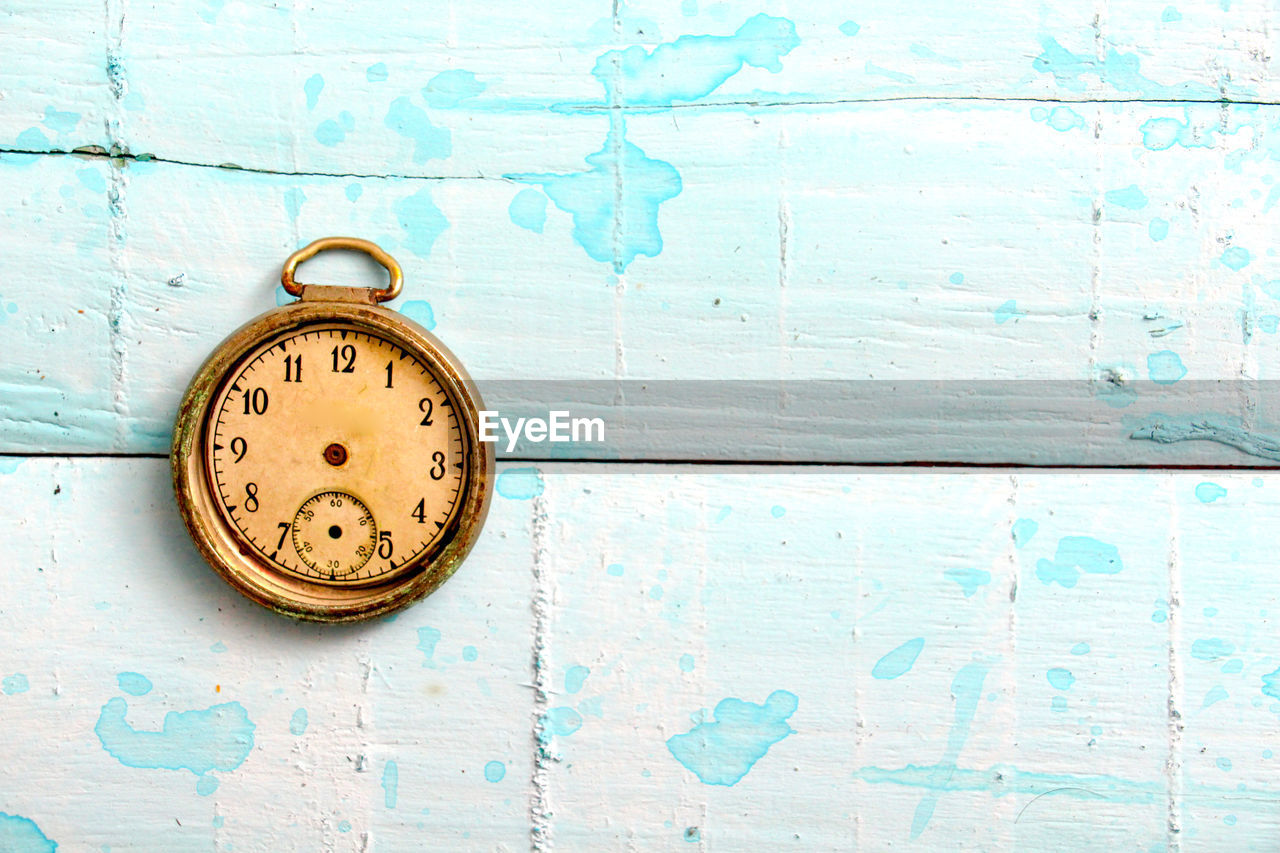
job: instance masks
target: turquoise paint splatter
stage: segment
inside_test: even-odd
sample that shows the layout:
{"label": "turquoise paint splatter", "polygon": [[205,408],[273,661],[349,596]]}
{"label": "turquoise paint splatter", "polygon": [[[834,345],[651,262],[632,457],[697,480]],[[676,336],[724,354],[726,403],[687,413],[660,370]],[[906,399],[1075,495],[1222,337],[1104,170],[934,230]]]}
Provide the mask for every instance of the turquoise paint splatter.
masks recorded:
{"label": "turquoise paint splatter", "polygon": [[1266,695],[1276,699],[1280,701],[1280,667],[1274,671],[1262,676],[1263,685],[1260,690]]}
{"label": "turquoise paint splatter", "polygon": [[840,24],[838,28],[840,32],[847,36],[852,37],[857,35],[861,28],[859,24],[851,20],[848,20]]}
{"label": "turquoise paint splatter", "polygon": [[1061,696],[1053,696],[1050,707],[1052,712],[1057,713],[1064,713],[1068,711],[1068,703],[1065,697]]}
{"label": "turquoise paint splatter", "polygon": [[781,71],[780,59],[799,44],[794,24],[787,19],[758,14],[748,20],[731,36],[687,35],[657,46],[650,53],[640,46],[606,52],[598,58],[592,73],[613,94],[612,103],[633,105],[662,106],[677,101],[692,101],[708,95],[747,65],[775,72]]}
{"label": "turquoise paint splatter", "polygon": [[607,574],[614,577],[621,577],[624,573],[624,568],[622,564],[615,563],[607,565],[606,570]]}
{"label": "turquoise paint splatter", "polygon": [[1170,224],[1162,218],[1156,217],[1151,220],[1148,227],[1149,237],[1154,241],[1158,242],[1162,241],[1168,236]]}
{"label": "turquoise paint splatter", "polygon": [[429,626],[425,626],[417,629],[418,639],[417,648],[423,652],[425,657],[423,666],[429,668],[437,668],[433,658],[436,647],[442,636],[439,630]]}
{"label": "turquoise paint splatter", "polygon": [[44,113],[44,118],[41,123],[59,135],[69,133],[75,130],[82,116],[78,113],[69,111],[60,111],[51,106],[47,106]]}
{"label": "turquoise paint splatter", "polygon": [[413,104],[408,97],[402,96],[392,102],[384,120],[385,126],[400,135],[413,140],[415,144],[412,159],[413,163],[421,164],[433,159],[444,159],[452,154],[451,133],[446,129],[434,126],[423,109]]}
{"label": "turquoise paint splatter", "polygon": [[913,839],[919,837],[927,827],[940,799],[939,791],[951,783],[957,771],[956,763],[969,735],[982,692],[982,687],[990,666],[981,662],[974,662],[963,667],[952,680],[951,693],[956,702],[952,727],[948,737],[946,750],[939,764],[934,766],[925,778],[931,791],[921,800],[914,813],[910,834]]}
{"label": "turquoise paint splatter", "polygon": [[486,780],[491,783],[496,783],[500,782],[505,778],[506,772],[506,767],[503,762],[495,760],[488,761],[484,768],[484,775]]}
{"label": "turquoise paint splatter", "polygon": [[678,664],[681,671],[688,673],[693,671],[695,667],[695,659],[691,654],[685,653],[679,659]]}
{"label": "turquoise paint splatter", "polygon": [[577,732],[583,726],[583,718],[575,709],[565,706],[548,709],[542,718],[544,740],[552,735],[561,736],[569,736]]}
{"label": "turquoise paint splatter", "polygon": [[228,650],[226,645],[221,641],[217,641],[209,647],[209,651],[215,654],[219,654],[224,653]]}
{"label": "turquoise paint splatter", "polygon": [[576,665],[569,668],[566,672],[564,680],[565,691],[570,694],[575,694],[581,691],[590,672],[590,668],[580,665]]}
{"label": "turquoise paint splatter", "polygon": [[892,70],[876,64],[868,60],[864,66],[864,70],[868,75],[882,77],[901,84],[912,84],[916,82],[916,78],[909,74]]}
{"label": "turquoise paint splatter", "polygon": [[898,678],[912,668],[923,648],[925,641],[923,636],[910,640],[884,655],[873,667],[871,673],[874,678],[886,680]]}
{"label": "turquoise paint splatter", "polygon": [[9,851],[13,853],[53,853],[59,845],[44,835],[36,823],[26,817],[0,812],[0,850]]}
{"label": "turquoise paint splatter", "polygon": [[1107,191],[1104,195],[1106,202],[1131,210],[1139,210],[1147,206],[1148,199],[1144,192],[1135,184],[1124,188]]}
{"label": "turquoise paint splatter", "polygon": [[965,277],[963,273],[957,271],[950,274],[948,278],[949,282],[953,285],[959,285],[963,283],[965,279]]}
{"label": "turquoise paint splatter", "polygon": [[785,515],[786,509],[780,505],[775,505],[771,507],[770,512],[773,518],[780,518]]}
{"label": "turquoise paint splatter", "polygon": [[1090,54],[1075,54],[1065,48],[1050,36],[1043,36],[1040,40],[1043,52],[1032,61],[1032,66],[1037,72],[1052,74],[1057,85],[1069,91],[1082,92],[1088,88],[1084,75],[1096,76],[1101,83],[1108,85],[1120,92],[1137,94],[1155,100],[1218,100],[1221,94],[1214,88],[1195,82],[1186,82],[1170,86],[1160,84],[1140,74],[1140,57],[1136,54],[1122,54],[1113,47],[1108,47],[1105,58],[1101,60]]}
{"label": "turquoise paint splatter", "polygon": [[1047,125],[1056,131],[1063,132],[1084,128],[1086,124],[1084,118],[1070,107],[1060,106],[1054,108],[1047,116]]}
{"label": "turquoise paint splatter", "polygon": [[1215,762],[1216,766],[1222,771],[1227,772],[1231,770],[1232,766],[1230,759],[1223,757],[1218,757]]}
{"label": "turquoise paint splatter", "polygon": [[1201,129],[1193,127],[1188,110],[1184,112],[1185,122],[1171,117],[1160,117],[1149,119],[1142,124],[1139,129],[1143,137],[1143,146],[1152,151],[1162,151],[1178,145],[1184,148],[1213,148],[1212,127]]}
{"label": "turquoise paint splatter", "polygon": [[1240,673],[1243,669],[1243,660],[1236,658],[1238,659],[1229,660],[1222,666],[1220,671],[1225,674],[1235,674]]}
{"label": "turquoise paint splatter", "polygon": [[1232,246],[1226,249],[1222,254],[1220,258],[1221,262],[1230,269],[1237,271],[1241,270],[1251,262],[1252,258],[1251,254],[1244,248]]}
{"label": "turquoise paint splatter", "polygon": [[24,457],[10,457],[8,458],[0,458],[0,474],[11,474],[16,472],[24,460]]}
{"label": "turquoise paint splatter", "polygon": [[1161,12],[1161,22],[1170,23],[1182,20],[1182,15],[1174,6],[1168,6]]}
{"label": "turquoise paint splatter", "polygon": [[1066,588],[1074,588],[1077,584],[1081,573],[1114,575],[1124,568],[1118,551],[1114,546],[1086,536],[1069,536],[1060,539],[1053,561],[1041,558],[1037,561],[1036,576],[1046,585],[1057,583]]}
{"label": "turquoise paint splatter", "polygon": [[462,657],[465,662],[475,662],[478,658],[478,649],[472,645],[463,646],[462,653]]}
{"label": "turquoise paint splatter", "polygon": [[438,109],[446,109],[455,107],[462,102],[479,94],[486,89],[486,84],[479,81],[474,73],[463,70],[449,70],[435,75],[422,91],[422,95],[428,106]]}
{"label": "turquoise paint splatter", "polygon": [[1056,667],[1047,671],[1046,676],[1050,685],[1057,690],[1066,691],[1074,684],[1076,680],[1072,672],[1064,668]]}
{"label": "turquoise paint splatter", "polygon": [[1071,648],[1070,653],[1073,655],[1079,656],[1088,654],[1091,650],[1090,645],[1086,642],[1081,642],[1076,644]]}
{"label": "turquoise paint splatter", "polygon": [[218,788],[220,783],[217,778],[209,775],[205,775],[198,778],[196,784],[196,791],[199,796],[208,796],[214,793]]}
{"label": "turquoise paint splatter", "polygon": [[651,587],[649,594],[649,598],[653,600],[661,600],[664,594],[663,586],[655,585]]}
{"label": "turquoise paint splatter", "polygon": [[29,682],[27,676],[22,673],[16,673],[4,678],[0,683],[0,689],[6,695],[14,695],[24,693],[29,690]]}
{"label": "turquoise paint splatter", "polygon": [[732,786],[741,780],[772,746],[794,732],[786,722],[798,708],[798,696],[785,690],[776,690],[760,705],[731,697],[720,700],[714,711],[715,722],[700,722],[688,733],[676,735],[667,740],[667,746],[674,758],[706,784]]}
{"label": "turquoise paint splatter", "polygon": [[[661,252],[663,243],[658,224],[658,206],[682,192],[680,175],[671,164],[647,157],[641,149],[626,140],[621,118],[616,118],[601,150],[584,158],[589,170],[567,174],[510,174],[509,179],[539,185],[557,207],[572,216],[574,238],[593,260],[611,263],[615,272],[620,274],[639,255],[653,257]],[[619,180],[621,173],[628,176],[626,183]]]}
{"label": "turquoise paint splatter", "polygon": [[1235,652],[1235,647],[1232,642],[1219,638],[1204,638],[1193,641],[1191,648],[1191,656],[1199,660],[1211,661],[1229,657]]}
{"label": "turquoise paint splatter", "polygon": [[1026,316],[1025,312],[1018,311],[1015,300],[1010,299],[1002,304],[993,312],[994,320],[997,324],[1003,324],[1009,320],[1024,317]]}
{"label": "turquoise paint splatter", "polygon": [[399,307],[400,312],[422,326],[429,331],[436,327],[433,309],[429,302],[421,300],[408,300]]}
{"label": "turquoise paint splatter", "polygon": [[287,213],[291,220],[295,221],[299,218],[301,208],[307,198],[302,189],[297,187],[293,187],[285,191],[283,195],[283,202]]}
{"label": "turquoise paint splatter", "polygon": [[988,571],[972,568],[947,569],[944,573],[944,577],[959,584],[965,598],[971,597],[977,592],[978,588],[990,584],[991,576]]}
{"label": "turquoise paint splatter", "polygon": [[[104,749],[126,767],[152,769],[189,770],[201,778],[213,770],[230,771],[240,767],[253,748],[255,727],[241,703],[233,702],[216,705],[207,709],[166,713],[161,732],[139,731],[132,728],[125,719],[128,709],[125,699],[115,696],[102,707],[95,731]],[[217,788],[217,781],[207,782],[197,781],[197,793],[207,795]]]}
{"label": "turquoise paint splatter", "polygon": [[321,74],[317,73],[308,78],[305,82],[303,87],[306,98],[307,108],[309,111],[314,109],[318,102],[319,97],[325,85],[324,80]]}
{"label": "turquoise paint splatter", "polygon": [[387,809],[395,809],[398,795],[398,766],[395,760],[387,760],[382,776],[381,785],[384,790],[384,804]]}
{"label": "turquoise paint splatter", "polygon": [[1203,503],[1211,503],[1227,495],[1227,490],[1217,484],[1210,482],[1202,482],[1195,487],[1195,495],[1198,500]]}
{"label": "turquoise paint splatter", "polygon": [[1038,531],[1039,525],[1035,520],[1027,518],[1019,518],[1013,524],[1011,530],[1011,535],[1016,548],[1020,548],[1029,542],[1035,535]]}
{"label": "turquoise paint splatter", "polygon": [[685,829],[683,836],[685,841],[689,843],[696,843],[701,841],[701,836],[700,829],[695,826],[690,826]]}
{"label": "turquoise paint splatter", "polygon": [[345,190],[345,194],[348,200],[354,203],[360,198],[363,193],[363,187],[357,183],[351,183],[346,186]]}
{"label": "turquoise paint splatter", "polygon": [[908,49],[911,54],[916,57],[933,61],[953,67],[961,67],[962,63],[958,60],[953,58],[940,55],[927,46],[919,43],[912,43]]}
{"label": "turquoise paint splatter", "polygon": [[531,499],[543,493],[544,485],[542,478],[538,469],[530,467],[503,470],[496,480],[495,489],[500,496],[510,499],[521,500]]}
{"label": "turquoise paint splatter", "polygon": [[93,192],[104,193],[107,188],[106,181],[101,172],[94,168],[91,167],[77,170],[76,175],[80,183]]}
{"label": "turquoise paint splatter", "polygon": [[308,711],[304,708],[297,708],[292,714],[289,725],[289,730],[292,735],[296,736],[300,736],[304,734],[308,726]]}
{"label": "turquoise paint splatter", "polygon": [[314,133],[314,137],[319,143],[328,147],[333,147],[345,140],[347,131],[338,121],[331,119],[322,122],[318,125]]}
{"label": "turquoise paint splatter", "polygon": [[392,209],[400,226],[406,232],[405,247],[420,257],[427,257],[430,253],[435,241],[449,225],[448,221],[432,200],[430,187],[424,187],[416,193],[401,199],[393,204]]}
{"label": "turquoise paint splatter", "polygon": [[144,675],[134,672],[122,672],[117,675],[117,683],[120,690],[133,696],[142,696],[148,694],[153,688],[152,682]]}
{"label": "turquoise paint splatter", "polygon": [[389,75],[388,69],[385,63],[380,62],[369,66],[366,70],[366,80],[371,83],[384,82],[388,79]]}
{"label": "turquoise paint splatter", "polygon": [[33,127],[25,130],[18,134],[15,140],[16,147],[22,150],[41,152],[47,150],[50,146],[50,140],[37,128]]}
{"label": "turquoise paint splatter", "polygon": [[1220,685],[1216,685],[1207,692],[1202,703],[1202,709],[1209,707],[1217,702],[1227,699],[1229,695],[1225,688]]}
{"label": "turquoise paint splatter", "polygon": [[351,822],[347,820],[343,820],[339,822],[338,827],[339,832],[346,833],[350,831],[351,827]]}
{"label": "turquoise paint splatter", "polygon": [[547,195],[537,190],[526,188],[517,193],[509,205],[508,212],[510,220],[518,226],[537,233],[542,233],[544,228],[547,216]]}
{"label": "turquoise paint splatter", "polygon": [[1177,353],[1170,350],[1166,350],[1148,355],[1147,363],[1150,379],[1157,384],[1166,385],[1175,383],[1187,375],[1187,370]]}

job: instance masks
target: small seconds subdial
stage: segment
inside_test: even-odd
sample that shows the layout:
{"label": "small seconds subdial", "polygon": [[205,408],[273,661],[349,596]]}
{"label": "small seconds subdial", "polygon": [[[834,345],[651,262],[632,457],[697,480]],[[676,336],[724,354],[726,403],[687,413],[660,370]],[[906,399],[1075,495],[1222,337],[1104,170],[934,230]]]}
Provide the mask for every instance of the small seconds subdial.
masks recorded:
{"label": "small seconds subdial", "polygon": [[339,491],[325,491],[311,497],[300,507],[291,525],[291,539],[299,557],[310,569],[332,580],[343,578],[360,570],[375,553],[378,539],[376,523],[367,506],[352,495]]}

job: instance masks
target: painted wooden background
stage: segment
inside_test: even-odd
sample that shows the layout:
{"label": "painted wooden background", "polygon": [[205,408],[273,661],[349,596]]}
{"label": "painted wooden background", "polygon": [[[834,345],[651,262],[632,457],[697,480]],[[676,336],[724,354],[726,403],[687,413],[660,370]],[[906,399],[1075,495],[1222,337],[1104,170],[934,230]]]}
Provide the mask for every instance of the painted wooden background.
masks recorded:
{"label": "painted wooden background", "polygon": [[[203,0],[188,4],[14,0],[0,10],[0,500],[0,720],[3,724],[0,848],[86,850],[716,849],[1273,850],[1279,845],[1280,577],[1274,566],[1280,421],[1265,390],[1279,367],[1280,79],[1272,70],[1280,10],[1265,0],[953,4],[638,2],[280,4]],[[491,519],[472,558],[437,595],[393,619],[341,629],[290,623],[248,604],[213,576],[188,542],[169,493],[166,452],[178,397],[196,366],[228,331],[285,297],[275,284],[283,257],[311,239],[336,232],[374,238],[407,267],[400,309],[436,331],[484,385],[510,379],[913,380],[1078,383],[1096,393],[1076,411],[1081,438],[994,415],[960,434],[931,418],[867,422],[867,439],[833,461],[818,442],[785,465],[742,467],[734,447],[707,465],[529,459],[502,463]],[[1225,390],[1212,407],[1167,413],[1155,431],[1117,414],[1149,392],[1197,383]],[[882,462],[1200,464],[1207,460],[1240,471],[877,467]],[[371,281],[369,266],[344,258],[311,261],[307,279]]]}

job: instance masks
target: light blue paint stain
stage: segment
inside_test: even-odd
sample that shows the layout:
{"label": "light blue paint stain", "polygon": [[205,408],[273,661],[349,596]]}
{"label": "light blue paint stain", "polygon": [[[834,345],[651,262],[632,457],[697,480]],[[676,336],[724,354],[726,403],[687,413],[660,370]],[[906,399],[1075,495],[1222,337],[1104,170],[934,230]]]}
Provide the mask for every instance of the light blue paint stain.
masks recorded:
{"label": "light blue paint stain", "polygon": [[542,717],[544,738],[553,735],[565,737],[575,733],[583,726],[583,718],[575,709],[567,706],[559,706],[548,710]]}
{"label": "light blue paint stain", "polygon": [[1081,642],[1076,644],[1071,648],[1070,652],[1072,655],[1079,656],[1090,654],[1091,648],[1087,642]]}
{"label": "light blue paint stain", "polygon": [[965,598],[971,597],[977,592],[978,588],[990,584],[991,576],[988,571],[975,568],[957,568],[944,571],[944,577],[959,584]]}
{"label": "light blue paint stain", "polygon": [[1215,762],[1216,766],[1221,770],[1228,773],[1232,768],[1232,763],[1227,757],[1218,757]]}
{"label": "light blue paint stain", "polygon": [[300,707],[295,710],[290,718],[289,729],[290,733],[295,736],[300,736],[304,734],[308,726],[308,713],[306,709]]}
{"label": "light blue paint stain", "polygon": [[322,74],[316,73],[306,80],[303,87],[306,98],[307,110],[313,110],[317,104],[321,93],[325,84]]}
{"label": "light blue paint stain", "polygon": [[422,300],[410,300],[403,303],[399,308],[400,312],[429,331],[435,329],[436,325],[433,309],[429,302]]}
{"label": "light blue paint stain", "polygon": [[953,285],[959,285],[963,283],[965,279],[965,277],[963,273],[957,271],[950,274],[948,280]]}
{"label": "light blue paint stain", "polygon": [[462,657],[465,662],[475,662],[478,658],[478,649],[472,645],[463,646],[462,653]]}
{"label": "light blue paint stain", "polygon": [[221,815],[215,815],[211,820],[212,825],[215,829],[224,827],[225,822],[225,818]]}
{"label": "light blue paint stain", "polygon": [[1161,12],[1161,22],[1170,23],[1182,20],[1182,15],[1174,6],[1168,6]]}
{"label": "light blue paint stain", "polygon": [[864,64],[864,71],[871,76],[883,77],[899,84],[912,84],[916,82],[916,78],[909,74],[892,70],[876,64],[869,60]]}
{"label": "light blue paint stain", "polygon": [[547,216],[547,196],[539,190],[525,188],[515,195],[510,204],[508,210],[509,217],[513,223],[520,227],[536,233],[542,233],[544,228]]}
{"label": "light blue paint stain", "polygon": [[100,171],[92,167],[76,170],[76,175],[80,183],[93,192],[104,193],[107,188],[105,179]]}
{"label": "light blue paint stain", "polygon": [[36,823],[26,817],[0,812],[0,850],[9,851],[13,853],[51,853],[57,850],[59,845],[44,835]]}
{"label": "light blue paint stain", "polygon": [[[134,730],[125,719],[128,709],[125,699],[115,696],[102,707],[95,731],[104,749],[126,767],[152,769],[188,769],[200,778],[215,770],[230,771],[239,767],[253,750],[255,727],[243,706],[238,701],[217,705],[207,709],[166,713],[161,732]],[[206,796],[216,790],[217,781],[206,782],[202,779],[197,782],[197,793]]]}
{"label": "light blue paint stain", "polygon": [[607,565],[606,570],[607,574],[614,577],[621,577],[624,573],[624,565],[617,563]]}
{"label": "light blue paint stain", "polygon": [[1048,35],[1040,39],[1042,53],[1032,60],[1032,68],[1038,72],[1052,74],[1058,86],[1070,91],[1081,92],[1087,90],[1087,82],[1082,78],[1086,75],[1096,76],[1101,83],[1108,85],[1120,92],[1136,94],[1155,100],[1217,100],[1221,95],[1215,88],[1196,82],[1186,82],[1174,85],[1162,85],[1140,74],[1140,57],[1136,54],[1122,54],[1113,47],[1108,47],[1105,58],[1100,60],[1093,54],[1074,54]]}
{"label": "light blue paint stain", "polygon": [[1064,668],[1056,667],[1047,671],[1046,676],[1048,681],[1052,687],[1058,690],[1065,691],[1069,689],[1075,682],[1075,678],[1072,672]]}
{"label": "light blue paint stain", "polygon": [[701,841],[701,835],[699,827],[693,826],[689,826],[684,830],[683,837],[687,843],[696,843]]}
{"label": "light blue paint stain", "polygon": [[397,803],[398,793],[398,766],[395,760],[387,760],[382,776],[381,785],[384,790],[384,806],[388,809],[394,809]]}
{"label": "light blue paint stain", "polygon": [[687,673],[692,672],[695,667],[695,661],[694,656],[688,653],[683,653],[679,659],[678,664],[681,671]]}
{"label": "light blue paint stain", "polygon": [[373,83],[380,82],[384,82],[388,79],[389,75],[388,69],[385,63],[380,62],[369,66],[366,70],[366,80]]}
{"label": "light blue paint stain", "polygon": [[314,133],[314,137],[319,143],[328,147],[334,147],[345,140],[347,131],[339,122],[329,118],[318,125]]}
{"label": "light blue paint stain", "polygon": [[564,680],[565,691],[570,694],[575,694],[581,691],[590,672],[590,668],[580,665],[576,665],[569,668],[566,672]]}
{"label": "light blue paint stain", "polygon": [[429,668],[435,668],[436,664],[433,658],[436,647],[442,637],[442,633],[433,627],[425,626],[417,629],[418,639],[417,648],[423,652],[425,659],[422,666]]}
{"label": "light blue paint stain", "polygon": [[18,134],[15,141],[16,147],[23,150],[34,151],[46,151],[50,146],[50,141],[40,129],[33,127],[25,130]]}
{"label": "light blue paint stain", "polygon": [[496,480],[495,488],[498,494],[503,497],[516,500],[527,500],[543,494],[544,484],[541,475],[537,468],[530,467],[503,470]]}
{"label": "light blue paint stain", "polygon": [[1229,657],[1235,652],[1235,647],[1232,642],[1219,638],[1203,638],[1193,641],[1191,648],[1191,655],[1198,660],[1211,661]]}
{"label": "light blue paint stain", "polygon": [[925,642],[923,636],[908,641],[884,655],[873,667],[871,673],[874,678],[883,680],[894,679],[906,673],[912,668],[924,646]]}
{"label": "light blue paint stain", "polygon": [[1232,246],[1226,249],[1222,254],[1220,258],[1221,262],[1230,269],[1237,271],[1242,269],[1251,262],[1252,258],[1251,254],[1244,248]]}
{"label": "light blue paint stain", "polygon": [[4,678],[0,683],[0,689],[6,695],[15,695],[27,692],[29,689],[29,682],[27,676],[22,673],[16,673]]}
{"label": "light blue paint stain", "polygon": [[438,109],[453,108],[463,101],[476,96],[486,89],[486,84],[479,81],[473,72],[462,70],[448,70],[435,75],[422,91],[422,95],[428,106]]}
{"label": "light blue paint stain", "polygon": [[1157,384],[1166,385],[1175,383],[1187,375],[1187,370],[1177,353],[1170,350],[1166,350],[1148,355],[1147,363],[1150,379]]}
{"label": "light blue paint stain", "polygon": [[338,829],[340,833],[346,833],[350,831],[351,827],[350,821],[346,820],[341,820],[338,825]]}
{"label": "light blue paint stain", "polygon": [[1148,227],[1149,238],[1157,242],[1163,241],[1169,235],[1169,224],[1164,218],[1156,217],[1151,220]]}
{"label": "light blue paint stain", "polygon": [[226,645],[221,641],[217,641],[209,647],[209,651],[215,654],[219,654],[224,653],[228,650]]}
{"label": "light blue paint stain", "polygon": [[1232,826],[1236,825],[1237,821],[1237,817],[1233,814],[1228,814],[1223,817],[1223,823],[1228,826]]}
{"label": "light blue paint stain", "polygon": [[360,198],[363,193],[363,187],[357,183],[349,183],[345,189],[345,194],[348,200],[354,203]]}
{"label": "light blue paint stain", "polygon": [[506,772],[506,766],[502,761],[494,760],[487,762],[484,768],[484,775],[486,780],[491,783],[496,783],[500,782],[505,778]]}
{"label": "light blue paint stain", "polygon": [[1070,536],[1060,539],[1053,561],[1041,558],[1037,561],[1036,576],[1046,585],[1057,583],[1065,588],[1075,588],[1081,573],[1110,575],[1122,571],[1123,565],[1118,551],[1114,546],[1086,536]]}
{"label": "light blue paint stain", "polygon": [[1090,727],[1090,732],[1094,737],[1101,735],[1103,732],[1103,727],[1096,725]]}
{"label": "light blue paint stain", "polygon": [[1262,676],[1263,685],[1261,691],[1266,695],[1276,699],[1280,701],[1280,667],[1276,670]]}
{"label": "light blue paint stain", "polygon": [[851,20],[848,20],[840,24],[838,28],[840,32],[847,36],[852,37],[857,35],[861,28],[859,24]]}
{"label": "light blue paint stain", "polygon": [[914,813],[910,834],[913,839],[919,837],[927,827],[939,801],[941,791],[952,782],[957,770],[957,761],[970,732],[982,692],[982,687],[990,666],[980,661],[965,665],[954,677],[951,686],[951,693],[956,703],[953,718],[953,723],[948,737],[946,749],[940,763],[932,767],[925,778],[930,792],[919,803]]}
{"label": "light blue paint stain", "polygon": [[1207,692],[1202,703],[1202,709],[1209,707],[1217,702],[1227,699],[1230,696],[1223,686],[1217,684]]}
{"label": "light blue paint stain", "polygon": [[1214,618],[1218,613],[1218,609],[1215,607],[1205,607],[1202,611],[1204,615],[1208,618]]}
{"label": "light blue paint stain", "polygon": [[0,457],[0,473],[5,475],[15,473],[26,457]]}
{"label": "light blue paint stain", "polygon": [[291,220],[295,220],[299,217],[302,205],[305,203],[307,197],[301,188],[294,187],[285,191],[283,195],[283,202],[287,213]]}
{"label": "light blue paint stain", "polygon": [[673,736],[665,742],[673,757],[694,774],[705,784],[731,786],[741,780],[772,746],[794,732],[786,722],[798,708],[798,696],[785,690],[776,690],[760,705],[731,697],[720,700],[714,711],[714,722],[700,722],[687,733]]}
{"label": "light blue paint stain", "polygon": [[1010,299],[999,306],[993,313],[996,324],[1003,324],[1009,320],[1027,316],[1024,312],[1018,311],[1015,299]]}
{"label": "light blue paint stain", "polygon": [[1064,106],[1057,106],[1047,116],[1047,125],[1056,131],[1063,132],[1084,128],[1086,124],[1084,118],[1072,108]]}
{"label": "light blue paint stain", "polygon": [[[507,174],[510,179],[539,185],[557,207],[573,217],[573,238],[593,260],[611,263],[615,272],[620,273],[639,255],[653,257],[661,252],[663,243],[658,226],[658,206],[682,192],[680,175],[671,164],[647,157],[640,148],[625,140],[621,121],[618,117],[601,150],[584,158],[589,170],[567,174]],[[617,177],[624,172],[629,178],[624,186]]]}
{"label": "light blue paint stain", "polygon": [[1243,661],[1238,658],[1227,661],[1222,667],[1220,671],[1225,674],[1239,674],[1243,669]]}
{"label": "light blue paint stain", "polygon": [[786,509],[780,505],[775,505],[770,508],[770,513],[773,518],[780,518],[785,515]]}
{"label": "light blue paint stain", "polygon": [[1011,535],[1016,548],[1020,548],[1029,542],[1035,535],[1038,531],[1040,525],[1035,520],[1028,518],[1019,518],[1013,524],[1011,530]]}
{"label": "light blue paint stain", "polygon": [[425,163],[432,159],[441,159],[449,157],[452,152],[451,133],[446,129],[437,127],[431,123],[425,110],[413,104],[407,96],[401,96],[392,102],[384,120],[385,126],[398,134],[414,141],[413,162],[419,164]]}
{"label": "light blue paint stain", "polygon": [[153,688],[152,682],[142,674],[134,672],[122,672],[117,675],[117,683],[120,690],[133,696],[142,696],[148,694]]}
{"label": "light blue paint stain", "polygon": [[1144,192],[1135,184],[1124,188],[1107,191],[1105,195],[1106,202],[1131,210],[1139,210],[1147,206],[1148,199]]}
{"label": "light blue paint stain", "polygon": [[649,597],[653,600],[661,600],[664,594],[664,591],[662,585],[653,585],[649,592]]}
{"label": "light blue paint stain", "polygon": [[196,791],[199,796],[208,796],[216,792],[220,784],[218,778],[208,775],[203,775],[198,778],[196,784]]}
{"label": "light blue paint stain", "polygon": [[78,113],[69,111],[60,111],[51,106],[47,106],[44,113],[44,118],[41,123],[59,135],[65,134],[74,131],[82,116]]}
{"label": "light blue paint stain", "polygon": [[1208,481],[1198,484],[1195,488],[1195,497],[1202,503],[1211,503],[1227,495],[1227,490],[1217,484]]}
{"label": "light blue paint stain", "polygon": [[1186,122],[1170,117],[1160,117],[1148,119],[1139,128],[1143,138],[1143,146],[1150,151],[1162,151],[1178,145],[1184,148],[1213,148],[1212,127],[1202,129],[1193,128],[1189,113],[1184,112]]}
{"label": "light blue paint stain", "polygon": [[131,112],[142,112],[145,108],[145,100],[141,94],[137,92],[130,92],[123,98],[121,102],[125,109]]}
{"label": "light blue paint stain", "polygon": [[430,187],[423,186],[418,192],[399,200],[393,204],[392,208],[399,226],[406,232],[405,247],[420,257],[427,257],[430,253],[435,241],[449,225],[448,221],[432,200]]}

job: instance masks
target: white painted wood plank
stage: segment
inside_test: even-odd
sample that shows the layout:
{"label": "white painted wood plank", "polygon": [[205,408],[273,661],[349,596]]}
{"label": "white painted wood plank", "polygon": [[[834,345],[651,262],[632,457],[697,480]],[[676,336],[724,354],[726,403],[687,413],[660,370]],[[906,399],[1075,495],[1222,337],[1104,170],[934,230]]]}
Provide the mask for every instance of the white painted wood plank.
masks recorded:
{"label": "white painted wood plank", "polygon": [[[1268,627],[1280,600],[1260,537],[1241,538],[1276,510],[1272,474],[951,472],[882,473],[865,469],[554,465],[505,472],[530,498],[499,497],[475,555],[436,596],[393,619],[347,629],[296,625],[242,601],[197,559],[172,509],[164,460],[10,461],[0,476],[0,499],[28,509],[1,522],[10,553],[4,594],[0,705],[10,729],[35,734],[9,743],[16,779],[0,810],[28,818],[59,844],[124,847],[143,835],[169,847],[324,846],[331,849],[401,849],[431,837],[459,847],[524,848],[534,831],[544,849],[633,845],[647,849],[796,844],[815,849],[970,846],[1001,850],[1065,846],[1149,849],[1167,843],[1173,825],[1185,850],[1263,849],[1275,830],[1280,800],[1269,769],[1276,730],[1274,672],[1280,660]],[[193,771],[128,766],[103,747],[95,726],[118,754],[128,737],[109,728],[121,701],[132,730],[161,731],[166,715],[236,702],[253,726],[253,747],[234,769],[213,769],[214,791]],[[170,760],[191,761],[200,738],[171,736]],[[498,782],[484,776],[491,760],[505,765]]]}

